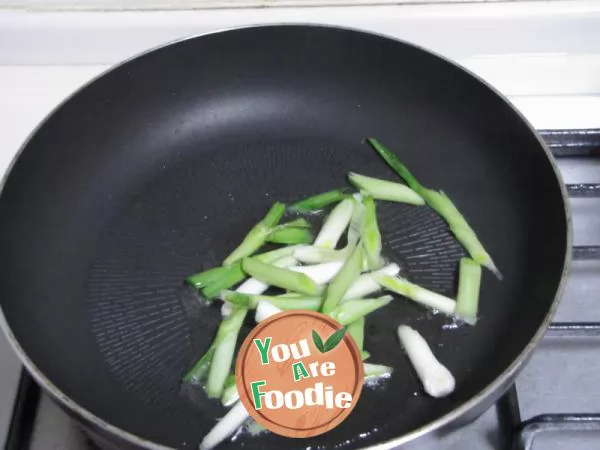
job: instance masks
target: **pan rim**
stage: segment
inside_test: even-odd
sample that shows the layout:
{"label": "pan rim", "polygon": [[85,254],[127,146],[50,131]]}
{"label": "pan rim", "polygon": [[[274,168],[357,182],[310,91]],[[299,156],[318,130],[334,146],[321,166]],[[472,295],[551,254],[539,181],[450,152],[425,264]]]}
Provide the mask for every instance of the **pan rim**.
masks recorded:
{"label": "pan rim", "polygon": [[[406,434],[365,448],[376,450],[386,450],[409,442],[441,429],[492,397],[521,370],[535,348],[543,337],[557,309],[563,294],[572,259],[572,216],[566,186],[553,155],[537,131],[518,109],[501,93],[486,81],[468,69],[436,52],[413,43],[388,35],[363,29],[324,23],[300,23],[269,23],[244,25],[223,28],[180,38],[147,49],[109,67],[79,87],[57,104],[38,124],[29,134],[11,160],[0,182],[0,197],[4,191],[5,185],[19,157],[39,130],[56,112],[87,87],[114,70],[148,54],[192,39],[234,31],[263,28],[282,28],[307,27],[343,30],[377,37],[398,42],[436,57],[467,74],[485,86],[505,103],[517,116],[535,137],[543,150],[552,169],[561,193],[566,226],[566,246],[561,275],[552,303],[544,319],[529,342],[509,366],[498,376],[477,394],[461,405],[438,418]],[[150,450],[176,450],[176,449],[152,442],[107,422],[73,400],[54,384],[37,366],[26,353],[14,335],[0,306],[0,326],[13,350],[31,375],[58,403],[72,412],[85,423],[89,423],[110,434],[115,435],[129,443]]]}

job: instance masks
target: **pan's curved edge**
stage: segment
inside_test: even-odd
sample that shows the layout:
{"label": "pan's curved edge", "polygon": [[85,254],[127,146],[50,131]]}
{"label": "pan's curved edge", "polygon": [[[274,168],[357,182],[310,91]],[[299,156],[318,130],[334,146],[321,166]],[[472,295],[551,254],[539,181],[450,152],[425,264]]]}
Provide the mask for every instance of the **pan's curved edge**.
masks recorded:
{"label": "pan's curved edge", "polygon": [[[108,68],[78,88],[52,109],[27,137],[11,161],[0,183],[0,197],[16,162],[32,138],[54,113],[84,89],[108,73],[136,59],[160,49],[199,37],[237,30],[266,27],[306,27],[331,28],[356,32],[399,42],[435,56],[464,72],[484,85],[504,101],[529,129],[542,147],[553,170],[561,191],[567,228],[567,239],[562,274],[552,305],[542,323],[528,344],[508,368],[478,394],[459,407],[430,423],[400,437],[367,448],[385,450],[407,443],[442,428],[461,417],[481,403],[491,398],[516,376],[530,356],[533,350],[542,339],[556,311],[566,284],[566,276],[570,269],[572,253],[572,220],[566,187],[554,158],[540,135],[519,110],[499,91],[480,77],[464,67],[435,52],[420,46],[385,34],[332,24],[302,23],[270,23],[230,27],[181,38],[148,49]],[[113,434],[132,444],[151,450],[176,450],[149,441],[108,423],[88,410],[80,406],[49,380],[29,357],[16,339],[0,306],[0,325],[11,346],[33,378],[58,402],[89,423],[108,433]]]}

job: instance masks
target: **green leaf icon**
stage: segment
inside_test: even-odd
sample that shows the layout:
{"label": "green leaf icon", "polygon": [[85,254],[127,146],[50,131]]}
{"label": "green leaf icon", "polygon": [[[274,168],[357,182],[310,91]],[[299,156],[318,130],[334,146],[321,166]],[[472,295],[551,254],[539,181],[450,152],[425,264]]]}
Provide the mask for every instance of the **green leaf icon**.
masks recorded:
{"label": "green leaf icon", "polygon": [[324,345],[322,340],[320,336],[316,331],[317,330],[312,330],[312,338],[314,343],[318,350],[322,353],[324,353]]}
{"label": "green leaf icon", "polygon": [[318,350],[322,353],[326,353],[334,349],[342,340],[347,330],[346,325],[340,329],[336,331],[323,343],[322,339],[316,330],[312,330],[312,338],[314,343]]}
{"label": "green leaf icon", "polygon": [[322,353],[326,353],[334,349],[342,340],[346,332],[348,326],[345,326],[340,329],[334,332],[326,341],[323,347]]}

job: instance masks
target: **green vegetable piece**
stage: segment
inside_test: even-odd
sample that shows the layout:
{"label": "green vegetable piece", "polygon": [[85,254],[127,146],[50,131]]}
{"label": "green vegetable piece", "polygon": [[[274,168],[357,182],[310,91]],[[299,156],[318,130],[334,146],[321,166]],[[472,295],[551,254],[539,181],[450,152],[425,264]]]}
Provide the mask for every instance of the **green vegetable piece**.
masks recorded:
{"label": "green vegetable piece", "polygon": [[261,221],[266,227],[273,228],[278,224],[282,217],[285,212],[286,206],[280,202],[276,202],[267,213],[266,217]]}
{"label": "green vegetable piece", "polygon": [[230,407],[239,400],[239,394],[237,390],[237,386],[234,384],[224,388],[223,393],[221,397],[221,402],[224,407]]}
{"label": "green vegetable piece", "polygon": [[499,279],[502,279],[502,275],[495,265],[492,259],[479,240],[476,234],[456,207],[444,192],[439,192],[423,187],[406,167],[400,161],[395,154],[373,138],[369,138],[367,141],[399,176],[418,194],[424,199],[426,203],[440,215],[448,224],[450,229],[469,254],[474,261],[486,267],[496,275]]}
{"label": "green vegetable piece", "polygon": [[326,297],[321,312],[328,314],[337,307],[338,304],[345,293],[361,272],[363,261],[363,254],[362,245],[357,245],[350,256],[328,286],[326,293]]}
{"label": "green vegetable piece", "polygon": [[481,278],[481,266],[471,259],[467,258],[461,258],[459,270],[459,283],[455,311],[455,315],[471,325],[475,325],[477,318]]}
{"label": "green vegetable piece", "polygon": [[239,332],[247,313],[247,309],[243,308],[236,308],[228,318],[223,319],[219,327],[213,344],[215,348],[207,379],[206,388],[207,394],[209,398],[220,398],[223,393],[224,385],[230,371],[234,355],[236,343]]}
{"label": "green vegetable piece", "polygon": [[419,194],[423,187],[400,160],[398,158],[395,153],[385,147],[375,138],[368,138],[367,141],[379,154],[384,160],[408,185],[412,189]]}
{"label": "green vegetable piece", "polygon": [[213,342],[206,352],[183,377],[184,382],[196,385],[201,384],[205,379],[211,364],[214,354],[215,350],[215,346]]}
{"label": "green vegetable piece", "polygon": [[303,246],[295,250],[293,254],[295,258],[302,262],[312,264],[336,261],[345,261],[355,248],[358,241],[362,233],[364,213],[364,206],[360,202],[353,199],[348,199],[353,202],[353,207],[348,228],[347,239],[347,245],[342,249],[337,250],[330,248],[323,248],[315,246]]}
{"label": "green vegetable piece", "polygon": [[273,305],[283,310],[308,310],[318,312],[322,304],[322,300],[321,297],[317,297],[303,296],[304,297],[288,298],[282,298],[272,297],[265,299],[270,301]]}
{"label": "green vegetable piece", "polygon": [[308,244],[312,242],[314,238],[310,230],[306,228],[292,227],[277,227],[270,232],[267,238],[267,241],[274,243],[290,245],[291,244]]}
{"label": "green vegetable piece", "polygon": [[304,245],[292,245],[265,252],[252,257],[264,263],[268,264],[272,264],[281,259],[288,256],[292,256],[296,250],[305,247]]}
{"label": "green vegetable piece", "polygon": [[280,225],[279,227],[298,228],[311,228],[311,224],[310,223],[307,219],[303,218],[298,218]]}
{"label": "green vegetable piece", "polygon": [[202,289],[203,296],[208,300],[212,300],[217,297],[222,290],[228,289],[242,281],[246,276],[242,268],[241,263],[235,264],[225,268],[227,269],[222,276],[213,281]]}
{"label": "green vegetable piece", "polygon": [[285,205],[277,201],[271,208],[265,217],[251,229],[242,242],[224,261],[223,265],[228,266],[242,259],[243,258],[251,255],[259,249],[264,243],[272,228],[278,224],[285,211]]}
{"label": "green vegetable piece", "polygon": [[448,224],[450,229],[457,239],[467,251],[473,260],[489,269],[498,279],[502,279],[502,275],[495,265],[492,259],[479,240],[476,234],[447,195],[441,191],[439,192],[428,190],[424,197],[428,204],[441,216],[445,219]]}
{"label": "green vegetable piece", "polygon": [[378,200],[383,200],[406,203],[416,205],[421,205],[425,204],[424,199],[418,194],[410,188],[402,184],[362,175],[352,172],[348,174],[349,181],[361,191]]}
{"label": "green vegetable piece", "polygon": [[310,211],[319,210],[330,204],[338,202],[348,197],[348,188],[344,188],[330,191],[313,196],[292,205],[290,209],[298,211]]}
{"label": "green vegetable piece", "polygon": [[348,229],[347,238],[348,244],[344,250],[349,249],[353,249],[358,242],[363,233],[365,217],[365,208],[364,204],[360,201],[354,199],[354,207]]}
{"label": "green vegetable piece", "polygon": [[221,402],[223,406],[228,407],[234,403],[239,400],[239,395],[237,389],[236,383],[235,374],[230,374],[227,378],[224,384],[224,388],[223,393],[221,398]]}
{"label": "green vegetable piece", "polygon": [[364,334],[365,318],[361,317],[348,325],[348,333],[354,340],[360,352],[363,350],[364,340]]}
{"label": "green vegetable piece", "polygon": [[393,297],[389,295],[373,299],[365,299],[349,300],[341,304],[330,313],[329,315],[343,325],[347,325],[390,303],[392,301]]}
{"label": "green vegetable piece", "polygon": [[388,275],[378,274],[374,274],[374,280],[385,288],[393,292],[397,293],[425,306],[436,309],[448,315],[453,315],[455,310],[456,302],[452,299],[424,288],[400,277],[392,277]]}
{"label": "green vegetable piece", "polygon": [[303,296],[289,297],[271,296],[261,295],[243,294],[231,291],[224,291],[221,295],[222,299],[233,304],[251,309],[256,309],[260,301],[267,301],[282,310],[290,310],[294,309],[318,311],[321,305],[322,301],[320,297]]}
{"label": "green vegetable piece", "polygon": [[293,255],[296,258],[303,263],[314,264],[337,261],[345,261],[355,246],[355,244],[349,244],[342,249],[337,250],[333,249],[328,249],[311,246],[305,246],[296,250]]}
{"label": "green vegetable piece", "polygon": [[[198,289],[205,287],[214,282],[228,272],[228,271],[235,270],[235,265],[228,267],[215,267],[202,272],[198,273],[186,278],[186,282],[192,286]],[[238,264],[240,271],[242,265]]]}
{"label": "green vegetable piece", "polygon": [[382,246],[382,239],[377,220],[375,203],[372,197],[367,196],[363,198],[363,204],[365,208],[362,234],[363,240],[362,238],[367,264],[369,270],[376,270],[380,268],[384,265],[384,261],[381,256]]}
{"label": "green vegetable piece", "polygon": [[236,384],[236,378],[234,373],[230,373],[232,374],[229,374],[225,381],[224,386],[226,388],[231,387],[231,386]]}
{"label": "green vegetable piece", "polygon": [[356,203],[353,199],[349,198],[344,200],[334,207],[330,213],[324,221],[323,225],[314,242],[314,246],[329,249],[334,249],[342,235],[350,223]]}
{"label": "green vegetable piece", "polygon": [[[197,288],[203,289],[203,296],[209,300],[213,299],[218,296],[221,291],[230,288],[243,280],[246,276],[241,267],[241,262],[237,262],[229,266],[216,267],[192,276],[185,279],[188,283]],[[257,259],[265,263],[271,264],[285,256],[291,256],[297,250],[305,246],[299,245],[292,245],[281,248],[253,256]]]}
{"label": "green vegetable piece", "polygon": [[255,258],[244,258],[242,262],[242,267],[245,272],[251,276],[264,283],[273,286],[279,287],[284,289],[309,295],[316,296],[320,294],[320,289],[312,279],[306,275],[286,269],[263,263]]}
{"label": "green vegetable piece", "polygon": [[281,299],[289,298],[293,298],[304,297],[303,295],[295,292],[286,292],[286,293],[275,296],[277,298],[283,298]]}
{"label": "green vegetable piece", "polygon": [[393,368],[385,365],[365,363],[363,363],[364,369],[364,374],[365,380],[375,379],[380,378],[386,378],[390,377],[393,372]]}
{"label": "green vegetable piece", "polygon": [[255,309],[257,305],[252,303],[250,295],[236,292],[229,290],[225,290],[221,292],[220,296],[222,300],[237,306],[250,309]]}

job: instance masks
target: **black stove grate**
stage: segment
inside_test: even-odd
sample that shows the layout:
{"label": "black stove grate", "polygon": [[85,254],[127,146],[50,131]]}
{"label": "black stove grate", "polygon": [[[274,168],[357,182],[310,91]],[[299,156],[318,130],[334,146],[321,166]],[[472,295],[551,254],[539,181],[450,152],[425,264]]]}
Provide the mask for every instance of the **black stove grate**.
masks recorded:
{"label": "black stove grate", "polygon": [[[499,420],[505,439],[505,448],[509,450],[532,450],[535,438],[544,433],[565,431],[600,432],[600,414],[541,414],[522,422],[520,411],[518,395],[514,384],[497,404]],[[600,130],[544,130],[539,132],[548,145],[553,155],[557,158],[600,158]],[[600,322],[554,322],[549,327],[546,337],[559,338],[590,338],[600,336]],[[570,198],[600,198],[600,184],[592,184],[579,183],[566,185]],[[600,245],[598,246],[573,246],[573,260],[600,260]]]}
{"label": "black stove grate", "polygon": [[[499,429],[502,439],[502,447],[506,450],[532,450],[536,437],[543,433],[562,431],[600,432],[600,414],[544,414],[522,421],[516,387],[514,384],[496,404],[498,415]],[[23,370],[13,410],[12,418],[4,450],[28,450],[39,403],[40,389],[25,370]],[[588,129],[584,130],[541,130],[540,134],[556,158],[600,158],[600,129]],[[555,322],[550,325],[546,336],[556,338],[591,338],[600,336],[600,323],[592,322]],[[589,183],[567,184],[568,195],[573,198],[600,198],[600,184]],[[596,246],[574,246],[573,251],[573,260],[600,260],[600,245]],[[94,448],[90,443],[90,449]]]}

